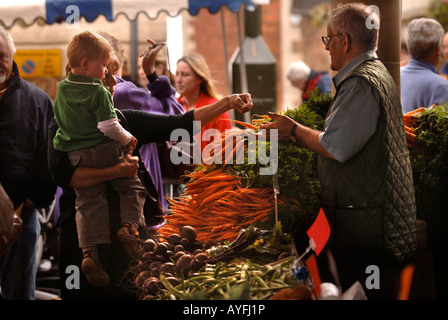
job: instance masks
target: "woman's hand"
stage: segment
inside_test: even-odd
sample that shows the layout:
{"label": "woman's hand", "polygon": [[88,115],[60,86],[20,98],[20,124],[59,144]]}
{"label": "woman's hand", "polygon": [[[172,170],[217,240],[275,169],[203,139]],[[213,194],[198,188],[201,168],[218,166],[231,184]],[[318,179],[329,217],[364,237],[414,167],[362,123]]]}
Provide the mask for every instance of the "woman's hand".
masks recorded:
{"label": "woman's hand", "polygon": [[157,55],[164,45],[166,45],[165,43],[161,43],[157,44],[156,42],[151,39],[146,39],[146,40],[149,44],[147,48],[140,54],[140,57],[143,57],[142,62],[142,67],[144,71],[147,76],[151,75],[155,70],[155,64],[157,56]]}
{"label": "woman's hand", "polygon": [[245,93],[243,94],[235,94],[227,96],[228,100],[229,98],[228,104],[230,108],[236,110],[241,113],[245,113],[249,111],[253,108],[253,104],[250,93]]}
{"label": "woman's hand", "polygon": [[118,171],[117,170],[117,175],[122,178],[128,178],[136,176],[138,172],[139,166],[139,162],[138,164],[139,158],[136,156],[131,156],[133,155],[127,153],[124,157],[122,161],[122,162],[115,166]]}
{"label": "woman's hand", "polygon": [[251,95],[248,93],[244,94],[234,94],[226,96],[216,102],[209,105],[194,109],[194,119],[201,122],[202,127],[208,124],[222,114],[232,109],[236,110],[241,113],[249,112],[253,107],[253,103],[251,99]]}

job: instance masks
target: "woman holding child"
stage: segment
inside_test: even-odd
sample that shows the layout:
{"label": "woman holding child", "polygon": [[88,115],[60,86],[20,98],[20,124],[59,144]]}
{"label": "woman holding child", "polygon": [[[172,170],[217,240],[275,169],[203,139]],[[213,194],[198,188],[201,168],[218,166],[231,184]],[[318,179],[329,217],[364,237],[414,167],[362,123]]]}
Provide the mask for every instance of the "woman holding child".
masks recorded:
{"label": "woman holding child", "polygon": [[[63,188],[63,193],[60,199],[60,207],[61,215],[58,222],[60,231],[60,262],[59,266],[61,282],[61,299],[136,299],[135,295],[119,285],[123,280],[123,276],[128,269],[130,260],[124,254],[120,243],[117,239],[116,232],[122,226],[113,218],[119,215],[119,207],[116,202],[116,197],[109,197],[109,212],[111,217],[108,225],[111,231],[109,240],[104,243],[98,244],[98,261],[111,279],[105,286],[96,286],[89,283],[84,274],[80,274],[80,285],[74,291],[69,282],[74,274],[67,272],[67,268],[75,266],[79,269],[82,264],[82,253],[79,247],[75,219],[75,207],[76,195],[73,188],[88,187],[114,179],[129,177],[135,177],[138,169],[137,158],[125,153],[121,162],[110,167],[102,168],[93,168],[73,165],[69,160],[66,152],[54,149],[52,141],[58,128],[54,120],[49,128],[49,165],[50,171],[57,184]],[[235,94],[227,96],[213,104],[178,115],[163,115],[134,110],[122,110],[130,127],[130,133],[138,142],[138,146],[151,142],[169,140],[172,130],[179,128],[187,130],[192,137],[194,130],[193,121],[201,121],[201,125],[206,125],[221,114],[233,109],[243,113],[249,111],[253,106],[250,94]],[[157,81],[157,76],[154,71],[155,58],[162,47],[153,47],[155,42],[148,39],[149,46],[144,53],[143,62],[147,67],[149,80]],[[103,82],[106,87],[113,89],[117,82],[113,76],[122,66],[116,64],[117,70],[108,69]],[[109,195],[114,191],[108,190]]]}

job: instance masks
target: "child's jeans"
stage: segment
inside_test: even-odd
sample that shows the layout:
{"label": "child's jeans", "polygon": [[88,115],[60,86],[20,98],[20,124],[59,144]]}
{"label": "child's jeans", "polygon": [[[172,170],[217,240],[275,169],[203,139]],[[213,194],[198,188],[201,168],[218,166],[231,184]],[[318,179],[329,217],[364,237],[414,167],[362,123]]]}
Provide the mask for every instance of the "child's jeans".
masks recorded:
{"label": "child's jeans", "polygon": [[[78,234],[78,238],[80,247],[88,245],[103,244],[107,244],[111,242],[110,237],[110,228],[108,211],[107,184],[111,185],[114,190],[118,192],[120,199],[121,222],[131,221],[137,223],[141,226],[145,226],[145,221],[143,213],[143,208],[146,197],[146,190],[137,176],[130,178],[123,178],[112,180],[92,186],[83,188],[74,188],[77,196],[76,203],[76,219]],[[123,149],[117,142],[111,142],[93,147],[72,151],[68,153],[71,164],[82,167],[101,168],[105,168],[113,166],[121,162],[123,158]]]}

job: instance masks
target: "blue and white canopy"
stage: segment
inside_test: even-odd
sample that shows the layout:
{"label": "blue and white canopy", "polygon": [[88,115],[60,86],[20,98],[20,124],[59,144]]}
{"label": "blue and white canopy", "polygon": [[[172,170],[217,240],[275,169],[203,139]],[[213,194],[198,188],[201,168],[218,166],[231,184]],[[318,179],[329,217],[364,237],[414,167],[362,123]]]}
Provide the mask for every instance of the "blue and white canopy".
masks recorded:
{"label": "blue and white canopy", "polygon": [[2,0],[0,3],[0,22],[7,28],[13,26],[16,21],[20,20],[27,26],[31,25],[38,20],[43,20],[47,25],[66,20],[75,10],[90,23],[102,14],[107,20],[111,21],[115,20],[118,15],[122,14],[132,21],[136,20],[139,14],[145,14],[151,19],[155,19],[161,12],[165,12],[172,17],[176,16],[183,10],[187,10],[191,16],[197,15],[201,8],[206,8],[213,14],[219,11],[221,7],[225,6],[234,12],[239,10],[242,5],[251,5],[252,0],[18,0],[8,1]]}

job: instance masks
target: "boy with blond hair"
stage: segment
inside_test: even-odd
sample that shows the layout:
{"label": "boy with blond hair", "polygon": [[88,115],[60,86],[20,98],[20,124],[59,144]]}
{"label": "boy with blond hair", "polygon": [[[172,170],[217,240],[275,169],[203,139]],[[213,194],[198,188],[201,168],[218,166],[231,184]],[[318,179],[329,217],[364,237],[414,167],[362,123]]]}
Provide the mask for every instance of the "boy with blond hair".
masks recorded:
{"label": "boy with blond hair", "polygon": [[[102,82],[108,72],[107,67],[113,57],[113,49],[107,40],[95,33],[87,31],[75,36],[67,47],[69,70],[67,77],[59,84],[54,106],[55,117],[59,128],[53,140],[54,148],[68,153],[71,165],[98,168],[103,168],[115,165],[123,159],[125,152],[131,153],[137,144],[137,140],[119,124],[113,105],[111,94]],[[138,233],[138,228],[145,225],[143,207],[147,192],[136,175],[132,178],[111,179],[106,183],[100,183],[90,187],[76,188],[76,219],[79,245],[83,252],[82,269],[91,285],[104,286],[110,282],[109,277],[99,262],[97,246],[110,243],[110,231],[106,191],[108,183],[119,194],[122,226],[117,233],[118,238],[123,244],[127,254],[134,256],[140,252]]]}

